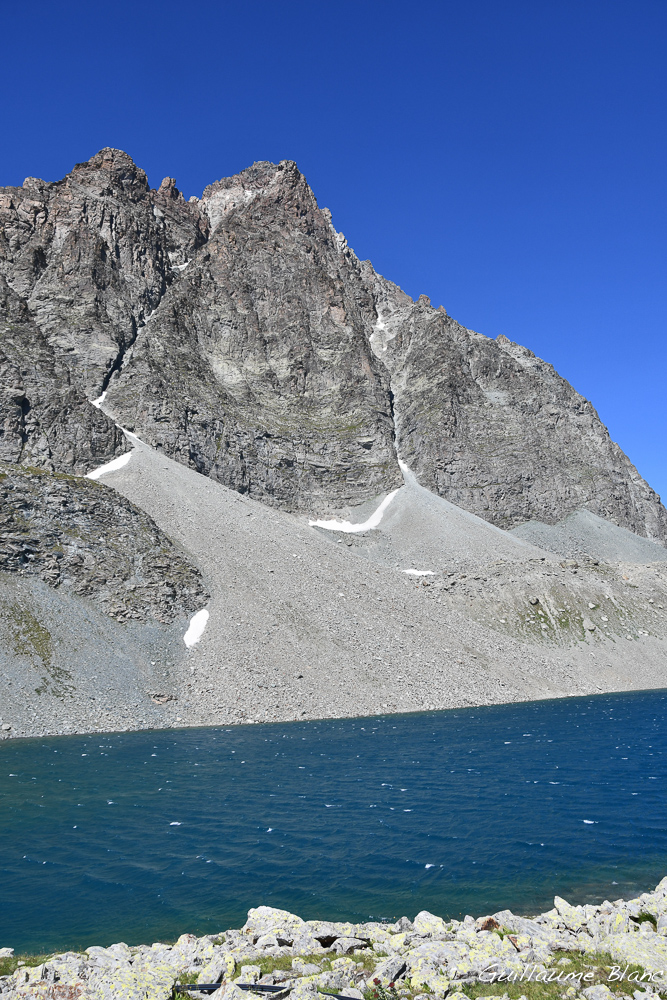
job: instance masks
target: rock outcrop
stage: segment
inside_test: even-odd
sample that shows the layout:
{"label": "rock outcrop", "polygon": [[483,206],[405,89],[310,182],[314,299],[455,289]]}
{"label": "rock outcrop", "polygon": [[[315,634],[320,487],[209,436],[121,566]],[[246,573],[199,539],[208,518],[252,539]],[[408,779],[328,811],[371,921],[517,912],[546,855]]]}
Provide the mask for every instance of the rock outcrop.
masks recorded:
{"label": "rock outcrop", "polygon": [[82,389],[72,378],[66,357],[48,341],[33,319],[26,302],[9,287],[5,278],[0,274],[0,461],[36,466],[50,470],[80,474],[123,453],[127,447],[123,434],[105,414],[89,403]]}
{"label": "rock outcrop", "polygon": [[[119,422],[173,458],[258,500],[293,511],[351,507],[400,485],[398,453],[430,490],[504,528],[534,519],[551,525],[581,507],[664,545],[667,538],[667,511],[610,437],[591,406],[547,364],[504,338],[493,341],[463,328],[423,297],[416,303],[355,256],[292,162],[260,163],[206,188],[201,199],[185,201],[170,177],[152,191],[144,174],[121,150],[105,149],[55,184],[28,178],[22,187],[0,190],[0,273],[14,298],[8,307],[24,324],[3,382],[4,458],[26,462],[33,452],[53,452],[40,463],[60,471],[77,471],[94,457],[64,440],[75,435],[76,418],[65,422],[62,447],[51,448],[42,432],[33,448],[18,447],[27,433],[19,409],[28,401],[33,420],[52,427],[54,409],[94,424],[94,445],[111,456],[125,445],[84,403],[108,389],[106,405]],[[17,369],[16,355],[26,338],[41,344],[41,363],[70,394],[41,417],[45,403]]]}
{"label": "rock outcrop", "polygon": [[208,242],[181,271],[148,324],[139,333],[130,358],[111,384],[107,404],[123,424],[173,457],[253,498],[291,510],[356,504],[402,483],[394,446],[389,375],[370,348],[366,333],[375,306],[354,255],[346,253],[295,164],[286,162],[277,165],[262,163],[206,189],[199,207],[212,228]]}
{"label": "rock outcrop", "polygon": [[[183,933],[173,946],[160,943],[130,947],[124,943],[55,955],[35,966],[21,966],[0,980],[0,995],[5,999],[72,997],[94,1000],[120,995],[132,1000],[168,1000],[175,982],[210,986],[208,993],[217,1000],[241,1000],[246,994],[239,986],[258,985],[298,1000],[317,1000],[318,995],[339,995],[356,1000],[394,996],[467,1000],[471,989],[477,997],[480,984],[494,984],[497,991],[511,984],[549,983],[568,991],[562,995],[597,1000],[628,995],[627,988],[641,983],[645,991],[633,993],[637,998],[663,994],[667,961],[667,879],[663,879],[655,891],[630,900],[575,907],[556,895],[553,909],[529,919],[505,910],[485,917],[447,920],[426,911],[390,923],[305,920],[287,911],[266,906],[250,909],[245,927],[199,938]],[[7,965],[16,966],[11,947],[5,949]]]}
{"label": "rock outcrop", "polygon": [[0,463],[0,570],[22,576],[37,577],[54,587],[59,587],[93,602],[98,608],[117,620],[157,621],[168,624],[203,607],[208,596],[199,572],[185,555],[178,550],[149,516],[115,491],[87,479]]}

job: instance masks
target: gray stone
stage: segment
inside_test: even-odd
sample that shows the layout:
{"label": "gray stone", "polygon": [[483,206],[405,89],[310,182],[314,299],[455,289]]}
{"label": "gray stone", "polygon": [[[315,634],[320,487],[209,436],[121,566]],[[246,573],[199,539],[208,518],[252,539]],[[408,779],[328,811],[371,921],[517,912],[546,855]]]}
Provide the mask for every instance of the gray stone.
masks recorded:
{"label": "gray stone", "polygon": [[208,596],[197,568],[172,543],[149,516],[115,491],[91,480],[0,463],[0,571],[38,577],[52,587],[61,586],[66,579],[73,592],[94,602],[108,615],[119,620],[134,619],[142,622],[152,619],[168,623],[184,613],[192,613],[205,605]]}
{"label": "gray stone", "polygon": [[372,976],[368,979],[367,983],[370,987],[375,979],[379,979],[381,983],[385,987],[399,979],[405,971],[406,967],[405,959],[399,956],[393,956],[379,963],[376,967]]}
{"label": "gray stone", "polygon": [[332,947],[333,951],[340,955],[346,955],[351,953],[357,949],[362,949],[367,947],[367,942],[362,939],[351,937],[339,937],[334,943]]}

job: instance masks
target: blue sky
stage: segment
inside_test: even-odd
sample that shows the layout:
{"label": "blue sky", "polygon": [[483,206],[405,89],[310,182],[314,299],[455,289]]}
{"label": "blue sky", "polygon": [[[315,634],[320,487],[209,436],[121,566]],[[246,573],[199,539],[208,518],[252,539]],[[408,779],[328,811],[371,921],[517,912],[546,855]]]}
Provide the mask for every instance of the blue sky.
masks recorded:
{"label": "blue sky", "polygon": [[20,184],[27,174],[54,180],[107,144],[125,149],[146,170],[153,186],[170,174],[187,196],[259,159],[294,159],[357,253],[414,296],[424,292],[464,324],[493,338],[502,332],[547,360],[593,402],[610,432],[657,491],[667,498],[666,285],[666,210],[667,4],[662,0],[463,0],[455,2],[244,1],[38,2],[3,6],[3,33],[0,185]]}

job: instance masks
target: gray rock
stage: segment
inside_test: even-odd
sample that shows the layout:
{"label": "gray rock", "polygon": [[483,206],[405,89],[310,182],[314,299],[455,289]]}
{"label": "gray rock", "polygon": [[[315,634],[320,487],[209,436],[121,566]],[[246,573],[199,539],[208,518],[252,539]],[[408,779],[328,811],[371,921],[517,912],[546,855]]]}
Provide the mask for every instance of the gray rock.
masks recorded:
{"label": "gray rock", "polygon": [[367,941],[358,938],[350,937],[339,937],[334,943],[332,947],[333,951],[340,955],[346,955],[351,953],[357,949],[362,949],[367,947]]}
{"label": "gray rock", "polygon": [[[113,455],[126,446],[111,423],[85,403],[108,388],[107,402],[119,421],[174,458],[265,503],[293,510],[340,508],[365,501],[401,484],[395,446],[426,488],[506,529],[533,519],[552,524],[581,507],[660,543],[667,539],[667,511],[608,435],[592,407],[547,364],[503,336],[493,341],[460,326],[423,296],[416,302],[357,259],[292,162],[259,163],[206,189],[200,201],[185,202],[171,177],[151,191],[145,175],[122,150],[105,149],[55,184],[29,178],[21,188],[0,189],[0,268],[8,317],[25,332],[5,335],[10,349],[0,361],[0,384],[5,394],[3,456],[12,461],[34,460],[51,469],[80,469],[97,454]],[[20,364],[23,344],[32,350],[30,365]]]}
{"label": "gray rock", "polygon": [[[532,520],[511,529],[512,534],[554,553],[567,557],[576,556],[583,561],[625,562],[644,562],[667,561],[667,549],[656,541],[651,541],[588,510],[581,509],[576,511],[554,525],[546,524],[536,520]],[[579,565],[574,558],[566,561],[575,569]]]}
{"label": "gray rock", "polygon": [[600,984],[583,989],[583,996],[587,998],[587,1000],[608,1000],[613,997],[611,990],[605,984]]}
{"label": "gray rock", "polygon": [[66,586],[74,593],[90,600],[115,619],[145,621],[153,619],[167,624],[185,613],[191,613],[204,606],[208,596],[197,568],[172,543],[149,516],[115,491],[90,480],[0,463],[0,571],[39,578],[52,587]]}
{"label": "gray rock", "polygon": [[392,956],[377,965],[373,974],[368,980],[369,989],[372,985],[374,980],[378,978],[383,986],[387,986],[401,977],[405,971],[406,967],[405,959],[399,956]]}
{"label": "gray rock", "polygon": [[552,366],[502,335],[493,341],[458,324],[441,309],[434,310],[424,295],[415,303],[397,287],[374,273],[369,263],[364,272],[375,293],[378,322],[371,343],[391,372],[398,451],[423,486],[506,530],[534,518],[551,525],[581,507],[664,545],[667,540],[667,512],[654,492],[611,439],[592,405],[555,372]]}
{"label": "gray rock", "polygon": [[26,303],[9,285],[5,277],[0,272],[0,461],[23,464],[55,471],[82,474],[122,454],[128,448],[123,434],[105,414],[89,403],[83,390],[72,378],[68,356],[48,341],[36,323]]}

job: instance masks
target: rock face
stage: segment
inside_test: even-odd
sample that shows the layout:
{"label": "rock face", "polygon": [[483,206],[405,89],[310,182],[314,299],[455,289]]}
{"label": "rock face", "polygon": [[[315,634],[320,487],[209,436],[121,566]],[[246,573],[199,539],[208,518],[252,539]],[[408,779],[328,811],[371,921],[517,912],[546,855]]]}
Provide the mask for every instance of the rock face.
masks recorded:
{"label": "rock face", "polygon": [[119,621],[135,620],[168,623],[203,606],[208,596],[197,570],[160,530],[150,517],[113,490],[86,479],[0,464],[0,570],[25,576],[35,576],[54,587],[62,586],[70,592],[90,600],[111,617]]}
{"label": "rock face", "polygon": [[373,347],[392,373],[398,451],[424,487],[506,530],[532,519],[552,524],[581,508],[663,544],[667,539],[667,514],[658,497],[610,437],[593,407],[548,365],[526,349],[502,336],[493,341],[459,325],[441,309],[434,310],[424,295],[415,303],[395,286],[374,274],[367,264],[366,273],[375,290],[378,319],[372,338]]}
{"label": "rock face", "polygon": [[212,228],[209,240],[180,273],[147,326],[141,330],[120,378],[111,383],[108,404],[122,423],[175,458],[252,497],[288,509],[310,509],[314,505],[339,507],[360,502],[402,483],[394,446],[389,375],[370,349],[366,331],[374,306],[355,257],[344,249],[294,163],[262,164],[205,189],[200,209]]}
{"label": "rock face", "polygon": [[0,275],[0,461],[17,463],[80,474],[123,453],[127,447],[123,434],[106,415],[90,404],[81,388],[72,380],[69,368],[62,354],[50,344],[32,318],[27,303],[9,287],[4,277]]}
{"label": "rock face", "polygon": [[[54,184],[28,178],[22,187],[0,190],[0,274],[5,280],[5,313],[13,316],[3,369],[2,456],[11,461],[36,461],[56,470],[77,471],[125,447],[112,428],[84,402],[107,390],[106,405],[119,422],[173,458],[252,497],[287,510],[324,510],[356,505],[400,485],[399,454],[428,489],[504,528],[534,519],[551,525],[581,507],[662,544],[667,540],[667,511],[610,437],[591,406],[548,365],[504,338],[493,341],[463,328],[422,297],[417,303],[358,261],[292,162],[261,163],[207,188],[201,198],[186,203],[170,177],[155,192],[127,154],[107,148]],[[38,371],[48,371],[33,389],[17,361],[25,340],[40,346]],[[45,387],[54,381],[68,391],[57,404]],[[91,433],[75,434],[80,418]]]}

